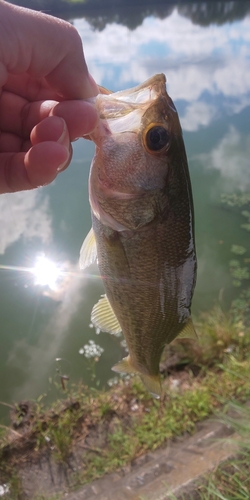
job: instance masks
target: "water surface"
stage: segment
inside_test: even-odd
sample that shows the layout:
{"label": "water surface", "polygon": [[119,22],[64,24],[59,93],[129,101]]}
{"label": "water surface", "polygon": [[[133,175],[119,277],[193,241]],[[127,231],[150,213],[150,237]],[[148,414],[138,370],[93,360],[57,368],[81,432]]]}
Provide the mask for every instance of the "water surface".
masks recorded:
{"label": "water surface", "polygon": [[[115,91],[135,85],[159,72],[166,73],[168,91],[177,107],[182,125],[189,163],[195,206],[198,265],[198,279],[193,304],[193,313],[209,309],[222,295],[225,307],[234,294],[227,263],[232,256],[230,250],[233,242],[249,246],[247,234],[241,229],[239,217],[226,210],[220,203],[220,193],[250,190],[250,29],[250,2],[230,2],[222,12],[221,2],[213,2],[214,8],[203,2],[204,8],[196,4],[158,8],[156,3],[148,15],[141,12],[135,17],[124,11],[99,15],[96,11],[86,17],[71,19],[81,36],[89,69],[98,83]],[[36,398],[43,393],[48,393],[48,401],[54,397],[53,380],[60,382],[60,373],[69,376],[70,381],[92,383],[89,362],[79,351],[91,339],[104,349],[96,368],[96,377],[103,385],[114,375],[110,368],[125,354],[119,340],[104,333],[97,335],[89,325],[91,308],[104,291],[95,266],[82,273],[78,267],[79,249],[91,225],[87,188],[89,168],[94,149],[92,143],[81,139],[75,143],[72,165],[49,186],[35,191],[0,196],[1,233],[0,238],[0,291],[1,297],[0,400],[10,403],[15,400]],[[60,268],[61,274],[53,277],[53,269],[49,269],[49,276],[33,274],[38,258],[48,258]],[[7,410],[0,406],[0,415],[4,416]]]}

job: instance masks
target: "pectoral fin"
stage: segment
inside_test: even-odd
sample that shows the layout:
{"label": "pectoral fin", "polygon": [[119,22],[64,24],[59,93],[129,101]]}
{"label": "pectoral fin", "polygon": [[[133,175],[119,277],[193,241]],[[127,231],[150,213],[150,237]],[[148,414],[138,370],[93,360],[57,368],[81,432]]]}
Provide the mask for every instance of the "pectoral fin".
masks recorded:
{"label": "pectoral fin", "polygon": [[187,338],[196,339],[196,341],[198,337],[193,324],[191,317],[190,317],[184,327],[180,334],[179,333],[178,338]]}
{"label": "pectoral fin", "polygon": [[95,236],[92,228],[91,228],[84,241],[81,248],[80,253],[80,258],[79,262],[81,270],[82,269],[84,269],[94,263],[97,258],[97,253]]}
{"label": "pectoral fin", "polygon": [[154,398],[159,399],[161,395],[161,384],[160,375],[149,375],[142,373],[134,368],[132,364],[131,363],[130,356],[126,356],[128,357],[124,358],[118,363],[112,367],[112,370],[119,373],[132,373],[140,375],[142,381],[146,388],[152,395]]}
{"label": "pectoral fin", "polygon": [[105,294],[94,306],[91,313],[91,320],[95,327],[101,330],[112,334],[116,334],[122,332],[121,327],[116,317],[108,299]]}

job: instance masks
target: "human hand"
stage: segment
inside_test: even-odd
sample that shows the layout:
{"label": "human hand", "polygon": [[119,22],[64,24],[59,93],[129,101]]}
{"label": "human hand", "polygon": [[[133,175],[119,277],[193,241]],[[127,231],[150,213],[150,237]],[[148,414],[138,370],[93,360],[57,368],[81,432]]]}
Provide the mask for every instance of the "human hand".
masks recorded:
{"label": "human hand", "polygon": [[47,184],[54,180],[58,173],[69,165],[72,154],[71,141],[89,133],[94,129],[97,119],[97,114],[93,107],[82,99],[94,96],[98,93],[98,88],[88,72],[83,53],[81,39],[73,26],[62,20],[40,13],[8,4],[0,0],[0,193],[11,192],[30,189]]}

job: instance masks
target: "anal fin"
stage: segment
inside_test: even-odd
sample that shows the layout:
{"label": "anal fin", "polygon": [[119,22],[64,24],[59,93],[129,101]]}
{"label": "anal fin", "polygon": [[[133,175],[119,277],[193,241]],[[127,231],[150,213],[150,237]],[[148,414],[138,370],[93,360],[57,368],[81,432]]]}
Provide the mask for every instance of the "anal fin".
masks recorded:
{"label": "anal fin", "polygon": [[112,370],[118,373],[128,373],[132,374],[136,373],[136,371],[133,367],[130,360],[130,356],[126,356],[128,357],[124,358],[112,367]]}

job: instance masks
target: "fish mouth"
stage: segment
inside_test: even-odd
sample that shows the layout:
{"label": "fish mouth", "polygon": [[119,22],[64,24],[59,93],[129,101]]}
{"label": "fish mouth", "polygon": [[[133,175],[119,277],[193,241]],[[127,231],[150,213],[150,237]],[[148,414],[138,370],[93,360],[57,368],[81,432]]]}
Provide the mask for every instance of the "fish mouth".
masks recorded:
{"label": "fish mouth", "polygon": [[[154,100],[162,94],[166,92],[166,78],[164,74],[157,74],[152,77],[141,84],[135,87],[125,90],[119,91],[114,94],[117,100],[122,100],[122,101],[137,105]],[[109,93],[109,97],[113,96]]]}
{"label": "fish mouth", "polygon": [[96,128],[90,135],[90,139],[94,141],[98,145],[101,136],[122,133],[129,130],[136,133],[140,129],[141,119],[146,110],[161,96],[167,96],[166,89],[166,78],[164,74],[157,74],[146,81],[142,84],[130,89],[120,91],[113,93],[100,93],[94,98],[87,100],[93,104],[99,115],[99,122]]}
{"label": "fish mouth", "polygon": [[142,107],[144,108],[145,104],[149,105],[149,104],[157,99],[161,95],[166,93],[166,78],[164,74],[160,74],[152,77],[142,84],[130,89],[119,91],[115,93],[105,94],[99,94],[96,98],[96,106],[98,107],[100,101],[101,105],[99,110],[100,114],[100,118],[104,118],[109,120],[113,118],[115,119],[126,115],[135,109]]}

